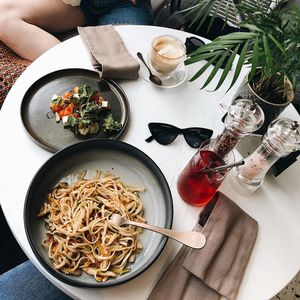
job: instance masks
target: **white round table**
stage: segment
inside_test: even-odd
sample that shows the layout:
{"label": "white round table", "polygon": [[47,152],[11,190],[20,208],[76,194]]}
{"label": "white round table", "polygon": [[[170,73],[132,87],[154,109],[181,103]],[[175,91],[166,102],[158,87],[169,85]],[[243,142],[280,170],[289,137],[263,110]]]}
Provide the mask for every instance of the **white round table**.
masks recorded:
{"label": "white round table", "polygon": [[[1,168],[0,179],[0,200],[5,216],[14,235],[24,251],[43,274],[57,286],[72,297],[80,299],[146,299],[158,279],[178,250],[180,245],[170,239],[161,255],[148,270],[136,278],[119,286],[101,289],[78,288],[60,282],[44,270],[35,257],[26,238],[23,221],[23,208],[26,192],[31,180],[38,169],[52,154],[33,143],[26,133],[20,118],[20,104],[25,93],[32,83],[47,73],[64,68],[83,68],[92,69],[88,52],[78,36],[51,49],[35,61],[21,76],[11,90],[0,113],[0,133],[1,147],[0,164]],[[129,127],[122,140],[141,149],[157,163],[166,177],[172,191],[174,206],[174,217],[173,228],[177,230],[190,230],[195,225],[200,209],[188,205],[180,199],[176,189],[176,181],[180,172],[196,150],[189,147],[181,135],[169,146],[163,146],[154,141],[149,144],[144,141],[149,134],[147,123],[152,122],[165,122],[181,127],[197,126],[212,128],[215,136],[223,130],[221,119],[224,113],[220,108],[219,101],[222,100],[228,103],[246,71],[245,69],[240,79],[232,90],[225,96],[226,85],[216,92],[207,91],[215,86],[216,81],[205,91],[199,89],[204,79],[192,83],[186,82],[174,89],[164,89],[155,87],[142,78],[135,81],[119,81],[120,84],[127,94],[131,109]],[[238,299],[250,300],[268,299],[273,296],[290,281],[300,268],[300,239],[299,218],[300,214],[299,187],[300,164],[298,161],[277,178],[268,175],[262,187],[251,196],[240,196],[224,185],[220,189],[259,222],[259,233],[239,291]],[[162,34],[176,35],[184,41],[190,34],[170,29],[150,26],[118,26],[117,29],[133,57],[140,50],[146,57],[152,38]],[[293,118],[298,118],[295,108],[289,107],[284,113]],[[199,66],[193,65],[188,68],[189,78]]]}

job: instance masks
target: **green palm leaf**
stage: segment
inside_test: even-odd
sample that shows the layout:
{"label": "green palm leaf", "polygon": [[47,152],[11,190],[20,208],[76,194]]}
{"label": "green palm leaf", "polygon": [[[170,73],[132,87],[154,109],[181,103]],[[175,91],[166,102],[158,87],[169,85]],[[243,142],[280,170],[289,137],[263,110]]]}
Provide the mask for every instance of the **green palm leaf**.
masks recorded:
{"label": "green palm leaf", "polygon": [[202,53],[211,52],[209,51],[223,50],[226,48],[232,48],[237,44],[244,42],[244,40],[237,40],[219,41],[215,40],[211,42],[200,47],[192,53],[191,52],[190,56],[194,56]]}
{"label": "green palm leaf", "polygon": [[246,54],[248,50],[249,41],[247,41],[243,47],[241,52],[240,55],[235,71],[232,81],[230,86],[226,92],[228,92],[235,83],[236,81],[237,80],[242,68]]}
{"label": "green palm leaf", "polygon": [[[195,17],[194,15],[194,20],[191,22],[190,27],[200,20],[200,22],[202,22],[203,23],[207,17],[208,13],[210,12],[212,7],[215,0],[210,0],[203,2],[202,6],[197,13]],[[192,13],[196,11],[197,10],[191,10]]]}
{"label": "green palm leaf", "polygon": [[232,46],[232,44],[230,44],[226,45],[213,42],[210,43],[200,47],[195,51],[193,52],[193,56],[200,54],[205,53],[212,51],[219,50],[224,50],[225,47],[229,45]]}
{"label": "green palm leaf", "polygon": [[270,38],[279,49],[281,50],[282,54],[286,55],[284,47],[272,34],[268,34],[268,35]]}
{"label": "green palm leaf", "polygon": [[210,66],[211,66],[214,61],[216,61],[216,59],[220,56],[215,56],[207,62],[190,80],[191,81],[193,81],[200,77],[208,68]]}
{"label": "green palm leaf", "polygon": [[198,8],[202,9],[201,8],[205,3],[209,1],[210,0],[203,0],[201,1],[200,1],[196,4],[192,6],[190,6],[184,9],[180,10],[179,14],[180,13],[186,14],[192,12],[193,12],[197,10]]}
{"label": "green palm leaf", "polygon": [[258,28],[256,25],[244,23],[239,24],[239,27],[249,29],[251,31],[259,32],[260,33],[264,33],[264,31]]}
{"label": "green palm leaf", "polygon": [[218,43],[223,45],[224,46],[231,44],[236,44],[241,43],[245,41],[245,39],[228,39],[226,40],[221,40],[215,41]]}
{"label": "green palm leaf", "polygon": [[226,65],[219,81],[215,89],[213,90],[216,91],[222,85],[227,76],[229,72],[232,67],[232,65],[239,49],[240,45],[237,45],[234,50],[230,56]]}
{"label": "green palm leaf", "polygon": [[[206,9],[206,11],[201,18],[201,20],[197,26],[196,31],[198,31],[206,20],[208,18],[210,11],[209,9]],[[192,23],[191,25],[193,25]]]}
{"label": "green palm leaf", "polygon": [[[284,97],[284,88],[282,85],[282,75],[285,73],[295,86],[299,80],[300,68],[300,9],[285,5],[288,0],[275,0],[276,4],[270,8],[265,5],[263,1],[243,2],[237,5],[233,0],[236,11],[245,21],[239,24],[238,27],[247,30],[227,34],[219,37],[190,54],[184,64],[191,64],[203,60],[210,60],[192,77],[193,81],[206,71],[215,59],[216,64],[209,74],[202,88],[207,86],[217,73],[220,62],[224,57],[224,53],[231,53],[215,89],[216,90],[223,84],[235,60],[237,60],[235,71],[228,91],[236,82],[241,72],[243,66],[252,64],[248,80],[253,80],[257,69],[260,68],[259,84],[259,88],[258,92],[264,90],[266,99],[275,99],[274,94],[278,95],[277,99]],[[228,15],[229,0],[193,0],[194,5],[184,11],[190,15],[190,22],[203,26],[210,12],[211,19],[208,25],[207,32],[211,29],[216,16],[223,14],[222,18],[226,22]],[[237,56],[240,51],[238,60]]]}
{"label": "green palm leaf", "polygon": [[266,58],[266,63],[269,69],[273,68],[272,67],[272,57],[271,53],[267,39],[266,35],[263,35],[262,38],[263,38],[263,42],[264,50]]}
{"label": "green palm leaf", "polygon": [[226,35],[221,36],[215,39],[214,41],[225,40],[232,40],[239,39],[246,40],[255,38],[256,34],[257,33],[249,32],[233,32],[235,33],[230,33]]}
{"label": "green palm leaf", "polygon": [[259,50],[259,36],[257,36],[255,40],[253,49],[252,58],[252,64],[251,69],[248,80],[251,81],[255,74],[257,66],[258,66]]}
{"label": "green palm leaf", "polygon": [[187,65],[203,60],[206,60],[212,57],[220,54],[220,55],[224,53],[224,50],[220,50],[218,51],[210,52],[201,54],[199,55],[193,56],[185,60],[184,64]]}
{"label": "green palm leaf", "polygon": [[224,61],[229,53],[229,50],[228,50],[226,51],[225,51],[221,58],[217,63],[212,71],[204,84],[201,88],[202,89],[206,87],[211,81],[220,69],[221,66]]}

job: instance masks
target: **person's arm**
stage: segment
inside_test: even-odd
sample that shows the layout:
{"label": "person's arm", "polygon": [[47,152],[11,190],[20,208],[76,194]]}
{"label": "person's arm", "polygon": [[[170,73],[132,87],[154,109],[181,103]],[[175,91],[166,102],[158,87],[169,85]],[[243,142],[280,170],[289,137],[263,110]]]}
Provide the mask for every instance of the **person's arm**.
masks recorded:
{"label": "person's arm", "polygon": [[64,3],[72,6],[80,6],[81,0],[62,0]]}
{"label": "person's arm", "polygon": [[[81,0],[61,0],[66,4],[68,4],[72,6],[80,6]],[[134,4],[136,4],[136,0],[129,0]]]}

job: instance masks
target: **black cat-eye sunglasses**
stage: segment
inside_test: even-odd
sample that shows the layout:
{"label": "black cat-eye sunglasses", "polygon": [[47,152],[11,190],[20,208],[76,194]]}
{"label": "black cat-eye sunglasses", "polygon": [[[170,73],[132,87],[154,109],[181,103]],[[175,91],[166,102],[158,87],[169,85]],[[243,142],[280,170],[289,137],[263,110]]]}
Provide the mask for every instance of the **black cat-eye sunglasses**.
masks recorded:
{"label": "black cat-eye sunglasses", "polygon": [[213,132],[212,130],[206,128],[194,127],[187,128],[181,129],[172,125],[164,123],[149,123],[148,126],[151,133],[151,136],[144,141],[149,142],[155,139],[159,143],[163,145],[167,145],[173,142],[179,134],[183,134],[185,139],[189,146],[195,148],[199,148],[202,142],[208,139],[212,136]]}

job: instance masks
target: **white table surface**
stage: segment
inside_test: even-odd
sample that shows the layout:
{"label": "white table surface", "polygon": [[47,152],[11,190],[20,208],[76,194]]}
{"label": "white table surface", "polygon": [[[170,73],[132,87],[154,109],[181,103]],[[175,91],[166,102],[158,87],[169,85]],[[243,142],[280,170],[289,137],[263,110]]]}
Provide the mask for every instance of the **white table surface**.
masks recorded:
{"label": "white table surface", "polygon": [[[160,275],[179,249],[179,244],[170,240],[161,255],[148,270],[136,278],[119,286],[102,289],[78,288],[62,283],[46,272],[36,259],[30,247],[25,234],[23,219],[23,208],[26,192],[31,180],[38,169],[52,154],[42,149],[30,140],[22,124],[20,116],[20,105],[23,97],[29,86],[42,76],[58,69],[75,67],[92,69],[88,53],[78,36],[51,49],[35,61],[21,76],[11,90],[0,112],[0,169],[0,200],[5,216],[14,235],[24,251],[41,272],[58,287],[74,298],[83,299],[146,299]],[[147,126],[149,122],[166,122],[180,127],[199,126],[212,128],[215,136],[223,130],[221,119],[223,114],[218,103],[221,99],[228,103],[237,85],[224,97],[225,86],[217,92],[204,91],[199,89],[204,79],[192,83],[186,82],[179,87],[172,89],[158,89],[141,78],[136,81],[119,81],[128,96],[131,112],[130,120],[127,132],[122,140],[139,148],[151,157],[158,165],[166,177],[171,189],[174,205],[174,216],[173,229],[190,230],[196,222],[200,209],[188,205],[180,199],[176,189],[176,180],[181,171],[195,151],[186,144],[181,135],[171,145],[163,146],[154,141],[148,145],[144,140],[149,134]],[[259,233],[239,291],[238,299],[268,299],[273,296],[290,281],[300,268],[300,236],[299,161],[277,178],[268,175],[261,189],[250,196],[239,196],[225,184],[220,189],[259,222]],[[121,26],[116,28],[122,37],[129,51],[134,55],[138,50],[147,55],[151,39],[161,34],[174,34],[183,40],[190,34],[165,28],[146,26]],[[295,108],[290,107],[285,111],[286,115],[296,118]],[[194,65],[188,68],[189,75],[193,74],[198,66]]]}

